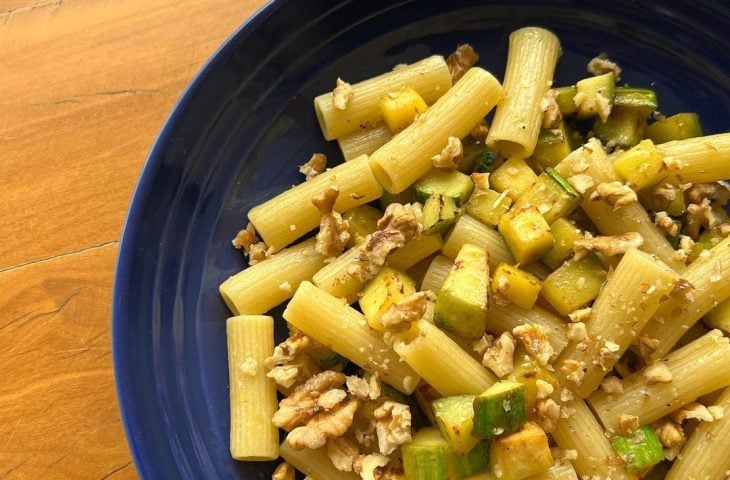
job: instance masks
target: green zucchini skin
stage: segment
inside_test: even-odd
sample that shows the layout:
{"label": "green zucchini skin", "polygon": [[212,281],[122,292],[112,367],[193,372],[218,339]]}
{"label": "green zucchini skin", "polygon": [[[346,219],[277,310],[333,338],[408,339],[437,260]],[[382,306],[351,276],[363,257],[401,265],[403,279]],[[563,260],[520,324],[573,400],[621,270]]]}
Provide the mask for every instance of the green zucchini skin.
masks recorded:
{"label": "green zucchini skin", "polygon": [[479,439],[472,435],[474,410],[473,405],[475,397],[472,395],[453,395],[440,398],[433,402],[432,407],[437,424],[442,436],[446,439],[458,453],[465,454],[471,450],[479,443]]}
{"label": "green zucchini skin", "polygon": [[459,214],[459,210],[453,197],[447,196],[443,194],[433,194],[425,202],[423,208],[423,233],[427,235],[432,235],[444,232],[452,226]]}
{"label": "green zucchini skin", "polygon": [[449,171],[434,169],[417,181],[414,187],[416,200],[423,204],[433,195],[442,195],[453,198],[458,207],[467,200],[471,194],[474,186],[472,180],[466,175],[456,170]]}
{"label": "green zucchini skin", "polygon": [[401,447],[403,463],[406,476],[409,480],[451,480],[449,473],[449,458],[452,452],[447,441],[442,438],[438,430],[434,428],[424,428],[414,435],[410,444],[406,444]]}
{"label": "green zucchini skin", "polygon": [[511,381],[502,381],[495,384],[483,393],[474,399],[474,420],[473,435],[482,438],[492,438],[515,432],[521,429],[527,420],[527,410],[526,405],[527,389],[522,383]]}
{"label": "green zucchini skin", "polygon": [[663,460],[664,456],[661,443],[658,437],[652,428],[648,424],[638,428],[633,436],[615,436],[611,442],[613,448],[629,469],[635,471],[642,471],[655,465]]}

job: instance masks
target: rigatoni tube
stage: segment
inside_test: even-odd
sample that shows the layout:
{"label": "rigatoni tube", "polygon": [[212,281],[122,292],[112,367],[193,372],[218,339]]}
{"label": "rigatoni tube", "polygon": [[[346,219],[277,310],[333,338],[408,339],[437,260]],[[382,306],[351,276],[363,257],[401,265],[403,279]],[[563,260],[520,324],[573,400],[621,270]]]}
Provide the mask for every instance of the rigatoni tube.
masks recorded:
{"label": "rigatoni tube", "polygon": [[349,161],[363,154],[370,155],[392,138],[393,134],[385,124],[381,123],[372,128],[363,130],[358,130],[339,138],[338,143],[345,161]]}
{"label": "rigatoni tube", "polygon": [[449,137],[463,138],[492,110],[501,97],[502,89],[497,79],[483,69],[476,67],[470,69],[451,89],[408,127],[371,155],[370,162],[376,176],[386,190],[392,193],[400,193],[426,173],[433,167],[433,157],[437,155],[446,147]]}
{"label": "rigatoni tube", "polygon": [[229,317],[226,327],[227,335],[230,390],[230,448],[232,457],[237,460],[254,461],[268,461],[276,459],[279,454],[278,429],[272,424],[271,420],[278,407],[275,382],[267,376],[264,360],[273,354],[274,346],[274,333],[273,318],[268,316],[246,316]]}
{"label": "rigatoni tube", "polygon": [[344,472],[335,468],[327,453],[327,447],[323,447],[315,450],[309,449],[295,450],[285,441],[281,444],[280,451],[281,457],[299,471],[314,479],[331,480],[361,480],[360,476],[353,472]]}
{"label": "rigatoni tube", "polygon": [[225,302],[234,314],[238,315],[247,314],[263,314],[291,297],[302,281],[311,279],[324,265],[324,257],[315,251],[315,239],[312,238],[282,251],[263,261],[249,267],[224,281],[219,287],[220,293]]}
{"label": "rigatoni tube", "polygon": [[706,183],[730,179],[730,133],[720,134],[673,141],[657,145],[657,149],[663,156],[665,162],[668,166],[668,180],[681,184],[690,183]]}
{"label": "rigatoni tube", "polygon": [[448,91],[451,86],[451,78],[448,67],[442,56],[432,56],[420,61],[352,85],[352,97],[343,111],[335,108],[332,91],[315,97],[314,108],[325,139],[332,140],[355,131],[374,127],[383,118],[380,108],[381,97],[409,87],[416,91],[426,103],[431,104]]}
{"label": "rigatoni tube", "polygon": [[267,246],[277,251],[285,247],[318,226],[320,219],[320,213],[312,203],[312,199],[332,185],[338,187],[339,193],[334,209],[339,212],[343,212],[376,199],[382,195],[382,190],[368,164],[367,155],[342,164],[290,189],[248,211],[248,217]]}
{"label": "rigatoni tube", "polygon": [[496,301],[490,305],[487,317],[487,330],[494,333],[499,333],[505,331],[510,331],[516,327],[525,324],[535,324],[544,328],[548,341],[554,350],[556,354],[560,354],[568,343],[566,332],[566,323],[559,317],[553,313],[537,305],[529,309],[525,309],[514,304],[504,305],[499,305]]}
{"label": "rigatoni tube", "polygon": [[410,394],[414,389],[420,378],[414,370],[400,359],[390,346],[384,343],[381,335],[369,327],[363,315],[340,300],[309,282],[303,282],[283,313],[283,317],[292,325],[337,353],[349,359],[367,371],[377,372],[384,381],[402,392]]}
{"label": "rigatoni tube", "polygon": [[497,108],[496,113],[488,134],[487,143],[505,156],[529,157],[533,153],[541,127],[543,114],[542,101],[551,85],[555,68],[560,51],[560,42],[554,34],[544,29],[533,27],[526,27],[510,33],[508,57],[504,80],[504,98]]}

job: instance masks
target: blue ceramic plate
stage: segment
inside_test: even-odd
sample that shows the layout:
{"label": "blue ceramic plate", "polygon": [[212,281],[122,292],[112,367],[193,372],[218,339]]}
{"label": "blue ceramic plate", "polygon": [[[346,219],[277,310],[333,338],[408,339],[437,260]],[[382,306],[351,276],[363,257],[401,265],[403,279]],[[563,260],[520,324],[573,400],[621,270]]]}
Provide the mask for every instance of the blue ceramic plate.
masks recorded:
{"label": "blue ceramic plate", "polygon": [[113,347],[119,398],[129,443],[140,474],[144,479],[269,479],[273,464],[234,463],[228,455],[229,415],[225,323],[229,313],[216,291],[220,282],[246,266],[242,257],[229,242],[245,223],[249,208],[302,180],[296,169],[315,151],[325,152],[333,159],[340,159],[337,145],[323,140],[311,105],[314,95],[331,90],[338,75],[353,82],[436,53],[448,55],[460,41],[472,43],[482,55],[481,65],[501,78],[504,69],[508,33],[525,25],[538,25],[554,30],[565,49],[557,70],[556,84],[569,84],[586,75],[585,65],[592,56],[606,50],[624,69],[623,82],[656,88],[662,112],[699,111],[707,134],[730,130],[730,61],[725,34],[730,30],[730,9],[718,1],[667,2],[665,6],[633,1],[591,2],[591,7],[576,1],[423,1],[290,1],[271,2],[227,41],[202,70],[173,111],[160,134],[143,171],[128,216],[118,264],[113,311]]}

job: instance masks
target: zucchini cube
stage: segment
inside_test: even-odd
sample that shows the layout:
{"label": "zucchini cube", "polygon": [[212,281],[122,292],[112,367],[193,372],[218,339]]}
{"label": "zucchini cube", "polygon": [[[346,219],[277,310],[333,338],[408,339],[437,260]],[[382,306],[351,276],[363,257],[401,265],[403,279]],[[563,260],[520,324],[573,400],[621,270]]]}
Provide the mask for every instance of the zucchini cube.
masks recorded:
{"label": "zucchini cube", "polygon": [[516,157],[512,157],[506,161],[492,173],[489,179],[491,188],[501,193],[506,192],[509,197],[515,201],[536,182],[537,176],[527,163],[522,159]]}
{"label": "zucchini cube", "polygon": [[532,422],[527,422],[521,431],[497,439],[492,443],[491,454],[492,471],[501,473],[500,480],[519,480],[548,470],[553,464],[553,459],[549,447],[547,435],[538,425]]}
{"label": "zucchini cube", "polygon": [[516,305],[523,308],[528,309],[532,308],[536,301],[543,284],[535,275],[505,263],[500,263],[494,273],[492,283],[492,291],[507,299]]}
{"label": "zucchini cube", "polygon": [[537,144],[531,158],[541,168],[554,167],[568,155],[572,152],[573,148],[572,139],[574,132],[570,130],[565,122],[561,122],[560,127],[555,129],[542,130],[538,136]]}
{"label": "zucchini cube", "polygon": [[409,126],[415,119],[418,114],[424,113],[427,109],[427,104],[419,94],[412,88],[407,87],[399,91],[387,94],[381,99],[380,108],[384,120],[389,129],[394,133],[399,132]]}
{"label": "zucchini cube", "polygon": [[450,472],[452,462],[451,457],[453,453],[448,442],[444,439],[436,428],[423,428],[413,435],[411,443],[401,446],[403,465],[407,479],[428,480],[444,480],[451,479]]}
{"label": "zucchini cube", "polygon": [[541,260],[546,265],[554,270],[559,267],[572,251],[574,242],[581,237],[581,231],[568,220],[564,218],[560,218],[549,226],[554,238],[554,247],[544,255]]}
{"label": "zucchini cube", "polygon": [[348,231],[350,234],[350,239],[348,242],[348,247],[352,247],[363,243],[367,235],[374,233],[377,228],[377,222],[382,216],[382,212],[378,209],[369,205],[362,205],[348,211],[342,215],[344,220],[348,222]]}
{"label": "zucchini cube", "polygon": [[637,191],[641,191],[656,185],[667,175],[667,168],[663,161],[662,155],[658,151],[651,140],[647,139],[641,142],[629,150],[621,154],[614,163],[614,168],[618,175],[630,186]]}
{"label": "zucchini cube", "polygon": [[645,470],[659,463],[664,460],[663,447],[657,435],[650,426],[645,425],[638,428],[633,435],[627,436],[619,435],[614,437],[611,442],[613,448],[621,459],[625,462],[626,466],[629,470],[640,472]]}
{"label": "zucchini cube", "polygon": [[609,72],[602,75],[586,78],[576,83],[576,93],[574,100],[576,107],[576,118],[583,119],[599,116],[602,118],[607,116],[613,104],[615,83],[614,72]]}
{"label": "zucchini cube", "polygon": [[633,108],[642,111],[646,117],[658,108],[658,103],[656,94],[652,89],[629,87],[616,87],[614,91],[614,106],[624,108]]}
{"label": "zucchini cube", "polygon": [[554,89],[555,93],[555,99],[560,111],[563,116],[570,116],[576,113],[576,106],[574,100],[577,90],[576,86],[567,86],[565,87],[558,87]]}
{"label": "zucchini cube", "polygon": [[605,144],[610,144],[622,149],[627,149],[637,145],[643,136],[646,125],[646,116],[643,111],[631,108],[614,107],[607,121],[603,123],[600,119],[595,122],[592,129],[595,136]]}
{"label": "zucchini cube", "polygon": [[359,300],[359,305],[370,327],[379,331],[386,330],[381,322],[381,317],[388,309],[392,305],[398,302],[407,296],[416,292],[416,287],[415,283],[408,275],[401,271],[389,267],[385,267],[365,287],[362,295]]}
{"label": "zucchini cube", "polygon": [[522,428],[526,420],[526,386],[516,381],[504,380],[496,383],[474,399],[473,408],[474,408],[473,431],[474,435],[481,438],[492,438],[516,432]]}
{"label": "zucchini cube", "polygon": [[413,203],[417,201],[413,187],[410,187],[400,193],[396,194],[391,193],[386,190],[383,190],[383,193],[379,200],[379,204],[382,211],[385,211],[388,205],[393,203],[408,204]]}
{"label": "zucchini cube", "polygon": [[444,282],[438,294],[434,314],[435,324],[444,330],[464,338],[475,339],[481,338],[484,333],[486,326],[489,278],[489,257],[484,248],[469,244],[464,244],[458,254],[451,269]]}
{"label": "zucchini cube", "polygon": [[429,197],[426,201],[423,207],[423,233],[427,235],[442,233],[452,226],[457,217],[459,210],[453,198],[442,194],[437,194]]}
{"label": "zucchini cube", "polygon": [[536,207],[532,206],[523,210],[513,210],[501,217],[498,229],[515,260],[521,264],[531,263],[552,249],[554,245],[554,239],[548,224]]}
{"label": "zucchini cube", "polygon": [[434,401],[432,408],[437,425],[443,437],[449,442],[456,452],[461,454],[465,454],[472,450],[481,440],[472,435],[474,411],[473,407],[474,399],[474,395],[453,395],[440,398]]}
{"label": "zucchini cube", "polygon": [[656,144],[666,143],[668,141],[692,138],[703,136],[703,132],[698,114],[693,113],[679,113],[669,117],[658,120],[646,128],[646,136]]}
{"label": "zucchini cube", "polygon": [[581,196],[564,177],[551,167],[547,167],[544,173],[539,176],[537,180],[519,199],[515,204],[513,210],[517,211],[522,210],[529,206],[535,206],[549,224],[560,218],[569,214],[580,204]]}
{"label": "zucchini cube", "polygon": [[453,199],[458,207],[467,200],[471,194],[474,186],[470,177],[456,170],[452,171],[433,169],[417,181],[414,187],[415,191],[416,200],[423,204],[427,201],[429,197],[440,194]]}
{"label": "zucchini cube", "polygon": [[550,372],[545,368],[538,364],[536,360],[525,351],[523,347],[518,347],[514,356],[515,360],[513,372],[509,375],[509,379],[520,383],[524,385],[526,389],[526,405],[529,411],[537,404],[537,396],[538,392],[537,379],[550,384],[557,391],[560,386],[558,379]]}
{"label": "zucchini cube", "polygon": [[479,195],[472,194],[466,206],[466,212],[491,227],[496,227],[499,223],[500,218],[509,211],[512,204],[512,200],[508,195],[489,189],[481,192]]}
{"label": "zucchini cube", "polygon": [[591,253],[579,259],[567,261],[544,279],[541,294],[559,314],[566,315],[580,308],[596,298],[607,278],[607,273],[601,261],[597,255]]}

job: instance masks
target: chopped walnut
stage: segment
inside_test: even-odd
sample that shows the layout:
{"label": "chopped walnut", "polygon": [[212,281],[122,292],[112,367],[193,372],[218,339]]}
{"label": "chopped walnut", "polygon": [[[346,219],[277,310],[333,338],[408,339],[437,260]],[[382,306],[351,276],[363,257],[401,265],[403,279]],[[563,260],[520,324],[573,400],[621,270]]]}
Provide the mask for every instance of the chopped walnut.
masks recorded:
{"label": "chopped walnut", "polygon": [[489,127],[485,120],[481,120],[477,126],[472,129],[469,135],[478,142],[484,143],[488,134]]}
{"label": "chopped walnut", "polygon": [[272,420],[275,426],[288,430],[308,422],[318,413],[323,409],[318,404],[319,397],[325,392],[331,389],[340,387],[344,384],[346,379],[344,374],[332,371],[326,371],[312,377],[303,384],[297,387],[291,395],[283,399],[279,405],[279,409],[275,413]]}
{"label": "chopped walnut", "polygon": [[708,422],[713,422],[715,419],[708,409],[708,408],[701,404],[694,402],[696,403],[691,403],[673,413],[671,419],[676,423],[681,425],[685,420],[692,419]]}
{"label": "chopped walnut", "polygon": [[670,236],[675,236],[679,233],[679,228],[676,222],[665,212],[661,211],[656,213],[654,219],[654,224],[661,230],[666,234]]}
{"label": "chopped walnut", "polygon": [[574,395],[572,391],[568,388],[562,388],[560,394],[560,401],[563,402],[569,402],[573,400],[574,399]]}
{"label": "chopped walnut", "polygon": [[605,340],[597,355],[593,360],[593,364],[597,365],[604,371],[608,371],[619,357],[618,351],[620,350],[620,346],[612,341]]}
{"label": "chopped walnut", "polygon": [[678,261],[685,262],[687,261],[689,255],[695,246],[695,242],[689,236],[685,235],[679,235],[679,248],[675,251],[673,255]]}
{"label": "chopped walnut", "polygon": [[272,369],[277,366],[285,365],[293,360],[297,356],[310,350],[316,343],[308,336],[298,331],[292,333],[285,341],[277,345],[274,349],[273,355],[265,359],[264,364],[267,369]]}
{"label": "chopped walnut", "polygon": [[660,362],[646,368],[643,373],[643,375],[646,379],[649,385],[660,383],[670,383],[672,380],[672,375],[666,364]]}
{"label": "chopped walnut", "polygon": [[363,378],[356,376],[347,376],[346,383],[348,391],[353,396],[362,400],[375,400],[381,395],[381,383],[377,374],[373,374],[368,381]]}
{"label": "chopped walnut", "polygon": [[273,248],[269,247],[268,248],[264,242],[259,242],[250,246],[249,251],[249,265],[254,265],[270,257],[273,253]]}
{"label": "chopped walnut", "polygon": [[236,236],[232,241],[233,246],[238,249],[242,249],[245,255],[249,255],[249,250],[251,246],[258,241],[255,229],[252,223],[249,222],[246,228],[239,231]]}
{"label": "chopped walnut", "polygon": [[612,376],[608,376],[601,382],[600,387],[603,391],[609,394],[619,394],[624,392],[622,381],[618,377]]}
{"label": "chopped walnut", "polygon": [[655,187],[648,191],[648,194],[653,201],[657,203],[660,207],[664,209],[668,208],[677,197],[677,195],[682,195],[681,190],[677,187],[668,184]]}
{"label": "chopped walnut", "polygon": [[685,440],[685,436],[682,427],[679,425],[670,421],[664,421],[656,427],[654,429],[662,445],[667,448],[671,448],[681,446]]}
{"label": "chopped walnut", "polygon": [[569,177],[568,176],[567,180],[574,189],[582,195],[587,191],[595,186],[595,181],[594,183],[593,177],[587,174],[580,173]]}
{"label": "chopped walnut", "polygon": [[577,342],[584,341],[587,337],[587,331],[585,323],[581,322],[576,322],[567,325],[567,338],[572,341]]}
{"label": "chopped walnut", "polygon": [[295,470],[290,464],[286,462],[282,462],[276,468],[272,475],[272,480],[295,480]]}
{"label": "chopped walnut", "polygon": [[452,78],[452,83],[456,83],[464,74],[468,70],[478,62],[479,56],[470,44],[463,44],[458,46],[454,52],[448,56],[446,61]]}
{"label": "chopped walnut", "polygon": [[614,62],[609,59],[608,55],[604,52],[590,60],[587,66],[587,71],[593,75],[597,76],[612,72],[614,73],[614,81],[619,81],[622,69]]}
{"label": "chopped walnut", "polygon": [[308,181],[325,171],[327,163],[327,155],[320,153],[314,153],[309,161],[299,167],[299,172],[306,176],[306,181]]}
{"label": "chopped walnut", "polygon": [[582,383],[585,373],[585,366],[584,362],[572,360],[568,359],[563,362],[560,368],[560,372],[564,374],[566,379],[570,381],[576,385],[580,385]]}
{"label": "chopped walnut", "polygon": [[718,223],[718,219],[712,210],[709,200],[705,199],[699,204],[691,204],[687,206],[685,218],[686,220],[685,229],[685,233],[695,240],[698,237],[702,228],[712,228]]}
{"label": "chopped walnut", "polygon": [[290,388],[303,380],[299,366],[291,365],[274,366],[267,374],[267,377],[273,379],[276,384],[286,389]]}
{"label": "chopped walnut", "polygon": [[644,240],[642,236],[636,232],[628,232],[614,236],[601,236],[579,239],[574,242],[573,249],[579,255],[592,251],[608,256],[622,255],[632,248],[638,248],[643,244]]}
{"label": "chopped walnut", "polygon": [[447,144],[440,153],[432,158],[434,168],[450,170],[456,169],[463,158],[463,148],[460,138],[452,136],[448,138]]}
{"label": "chopped walnut", "polygon": [[388,455],[400,446],[411,441],[411,414],[409,406],[391,401],[386,401],[383,405],[374,411],[375,424],[380,454]]}
{"label": "chopped walnut", "polygon": [[344,437],[337,437],[339,438],[330,439],[326,441],[327,449],[327,454],[335,468],[340,471],[347,472],[351,472],[353,469],[353,463],[360,454],[358,447],[351,441]]}
{"label": "chopped walnut", "polygon": [[514,358],[515,343],[512,335],[508,332],[503,332],[493,343],[489,344],[483,354],[482,364],[491,370],[500,378],[510,374],[514,368]]}
{"label": "chopped walnut", "polygon": [[241,362],[239,366],[239,370],[245,375],[249,377],[253,377],[257,374],[259,366],[257,360],[251,357],[246,357],[245,361]]}
{"label": "chopped walnut", "polygon": [[725,416],[725,410],[723,406],[719,405],[711,405],[713,406],[708,406],[707,409],[714,419],[717,420],[723,419]]}
{"label": "chopped walnut", "polygon": [[606,182],[598,184],[593,192],[590,196],[591,200],[599,199],[612,206],[615,210],[621,207],[639,202],[635,191],[628,186],[618,181],[613,182]]}
{"label": "chopped walnut", "polygon": [[405,205],[394,203],[388,206],[377,224],[377,229],[373,234],[369,235],[360,247],[356,263],[348,269],[348,273],[360,281],[365,282],[374,277],[385,263],[388,256],[421,233],[422,229],[422,212],[419,204],[409,204]]}
{"label": "chopped walnut", "polygon": [[287,442],[295,449],[316,449],[325,445],[327,439],[339,437],[345,433],[352,424],[354,415],[359,405],[359,400],[352,399],[341,403],[336,407],[330,410],[325,410],[321,411],[310,418],[306,425],[300,426],[293,429],[287,437]]}
{"label": "chopped walnut", "polygon": [[541,366],[546,366],[555,352],[548,340],[545,327],[535,324],[525,324],[515,327],[512,331],[513,335],[520,339],[528,353],[534,357]]}
{"label": "chopped walnut", "polygon": [[490,188],[489,180],[490,174],[488,173],[479,173],[475,172],[470,175],[470,177],[474,185],[473,195],[477,196],[485,194]]}
{"label": "chopped walnut", "polygon": [[636,430],[639,426],[639,417],[634,415],[625,414],[621,414],[618,418],[617,425],[619,433],[623,435],[633,435]]}
{"label": "chopped walnut", "polygon": [[560,418],[561,408],[554,400],[549,398],[544,400],[539,401],[536,406],[537,420],[544,431],[550,433],[555,429]]}
{"label": "chopped walnut", "polygon": [[366,455],[361,455],[357,457],[353,465],[353,469],[361,476],[362,480],[382,480],[382,476],[384,469],[388,464],[389,460],[387,456],[380,454],[370,454]]}
{"label": "chopped walnut", "polygon": [[657,349],[660,343],[658,339],[647,336],[649,335],[641,334],[637,339],[639,347],[639,352],[642,358],[649,358],[653,352]]}
{"label": "chopped walnut", "polygon": [[338,110],[345,110],[350,102],[354,96],[354,92],[351,84],[344,81],[339,77],[336,82],[336,86],[333,92],[333,101],[334,107]]}
{"label": "chopped walnut", "polygon": [[562,119],[562,115],[556,100],[556,93],[554,89],[549,89],[544,97],[541,101],[540,106],[543,113],[542,124],[542,129],[552,129],[558,127]]}
{"label": "chopped walnut", "polygon": [[711,183],[703,183],[693,184],[686,192],[686,197],[689,203],[696,204],[700,204],[705,200],[713,200],[722,205],[727,204],[730,199],[730,186],[725,182],[713,182]]}
{"label": "chopped walnut", "polygon": [[592,313],[592,307],[586,307],[575,311],[569,314],[568,316],[571,322],[586,322],[590,317]]}
{"label": "chopped walnut", "polygon": [[328,391],[321,394],[317,401],[317,406],[327,411],[331,410],[341,403],[347,397],[347,393],[341,389],[333,389]]}
{"label": "chopped walnut", "polygon": [[381,323],[387,329],[398,331],[405,331],[414,323],[423,318],[427,313],[430,304],[435,301],[435,295],[429,291],[419,291],[407,296],[391,306],[385,311],[381,317]]}
{"label": "chopped walnut", "polygon": [[548,398],[554,392],[554,388],[552,384],[541,379],[536,379],[537,398],[542,400]]}
{"label": "chopped walnut", "polygon": [[350,238],[350,235],[348,231],[349,225],[338,212],[334,211],[334,206],[339,195],[339,189],[335,186],[330,186],[323,192],[312,199],[312,203],[316,206],[320,213],[320,231],[316,234],[316,240],[315,251],[327,257],[335,257],[341,254]]}

